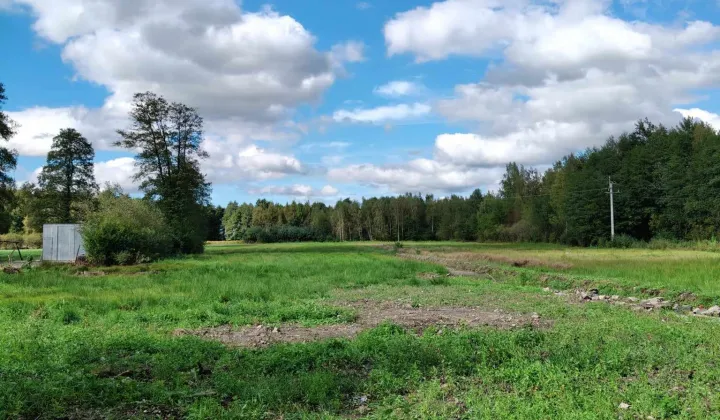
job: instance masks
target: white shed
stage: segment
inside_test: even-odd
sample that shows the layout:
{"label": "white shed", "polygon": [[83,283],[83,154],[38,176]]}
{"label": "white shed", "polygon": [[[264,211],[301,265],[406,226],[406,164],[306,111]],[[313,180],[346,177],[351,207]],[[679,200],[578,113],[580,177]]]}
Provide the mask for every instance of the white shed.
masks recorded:
{"label": "white shed", "polygon": [[43,240],[42,261],[67,262],[75,262],[78,257],[85,256],[85,250],[83,240],[81,234],[81,225],[75,224],[45,224],[43,227]]}

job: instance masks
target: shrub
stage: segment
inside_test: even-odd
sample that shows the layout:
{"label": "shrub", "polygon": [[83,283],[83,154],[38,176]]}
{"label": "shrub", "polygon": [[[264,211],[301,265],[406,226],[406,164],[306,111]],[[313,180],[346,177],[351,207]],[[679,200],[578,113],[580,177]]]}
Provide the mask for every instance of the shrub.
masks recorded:
{"label": "shrub", "polygon": [[92,263],[104,265],[129,264],[155,260],[173,254],[173,237],[160,211],[150,202],[131,198],[127,196],[101,196],[99,210],[91,214],[87,221],[83,226],[82,233],[88,258]]}
{"label": "shrub", "polygon": [[252,243],[267,243],[290,242],[304,242],[318,240],[318,235],[312,228],[306,227],[301,227],[289,225],[276,226],[266,227],[254,226],[249,228],[245,231],[243,239],[247,242]]}
{"label": "shrub", "polygon": [[615,248],[619,249],[638,248],[644,248],[647,244],[634,238],[630,236],[625,234],[615,236],[614,240],[608,240],[601,238],[598,242],[598,247],[605,248]]}

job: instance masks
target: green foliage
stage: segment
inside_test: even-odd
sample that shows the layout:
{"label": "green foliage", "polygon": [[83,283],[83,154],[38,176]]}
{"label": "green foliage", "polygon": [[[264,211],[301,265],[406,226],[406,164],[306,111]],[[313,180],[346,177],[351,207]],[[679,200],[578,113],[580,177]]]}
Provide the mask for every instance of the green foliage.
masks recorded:
{"label": "green foliage", "polygon": [[644,247],[646,243],[638,240],[628,235],[622,234],[617,236],[612,240],[606,240],[602,237],[598,243],[598,247],[609,248],[624,249]]}
{"label": "green foliage", "polygon": [[48,213],[47,222],[54,223],[75,223],[83,221],[89,209],[89,203],[99,188],[95,182],[93,161],[95,154],[90,142],[74,129],[62,129],[58,135],[53,138],[53,143],[47,157],[47,161],[38,178],[39,187],[42,191],[42,204]]}
{"label": "green foliage", "polygon": [[206,241],[220,241],[225,239],[223,223],[224,213],[224,209],[220,206],[205,205],[204,209],[205,213],[205,217],[207,221],[207,232]]}
{"label": "green foliage", "polygon": [[199,147],[203,134],[203,120],[194,109],[180,103],[170,103],[162,97],[150,92],[135,94],[130,114],[131,125],[130,129],[117,131],[122,139],[115,144],[134,151],[139,150],[136,159],[138,171],[135,179],[142,181],[140,186],[148,199],[156,201],[168,224],[173,231],[174,251],[187,254],[202,253],[207,234],[208,225],[204,208],[208,201],[211,186],[200,171],[199,161],[209,156]]}
{"label": "green foliage", "polygon": [[290,242],[306,242],[313,241],[318,239],[316,234],[312,228],[286,225],[276,226],[265,227],[255,226],[246,230],[243,239],[249,243],[267,243]]}
{"label": "green foliage", "polygon": [[151,261],[171,255],[173,251],[173,233],[168,227],[162,214],[152,202],[135,199],[122,195],[105,194],[101,196],[99,210],[91,214],[87,221],[83,226],[82,234],[87,254],[91,262],[103,265],[126,265]]}
{"label": "green foliage", "polygon": [[[11,137],[15,134],[15,124],[1,108],[7,100],[4,84],[0,83],[0,233],[6,233],[9,223],[9,213],[10,209],[6,204],[10,202],[14,182],[10,174],[15,169],[17,162],[17,153],[4,147],[2,142],[9,141]],[[3,227],[3,220],[5,220],[5,225]]]}

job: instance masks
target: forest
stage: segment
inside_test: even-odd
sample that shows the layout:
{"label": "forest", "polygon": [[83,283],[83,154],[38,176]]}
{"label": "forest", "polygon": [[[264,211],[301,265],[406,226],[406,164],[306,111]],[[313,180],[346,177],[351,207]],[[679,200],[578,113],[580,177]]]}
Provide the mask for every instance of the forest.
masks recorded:
{"label": "forest", "polygon": [[[261,198],[254,203],[230,202],[225,208],[209,204],[210,185],[200,171],[199,160],[207,158],[198,145],[202,134],[202,120],[191,107],[168,102],[150,92],[136,95],[130,118],[134,123],[130,130],[119,130],[117,146],[145,150],[136,157],[142,199],[158,208],[174,231],[175,247],[184,252],[201,252],[202,240],[236,240],[265,243],[295,241],[428,240],[548,242],[582,246],[605,244],[610,238],[609,181],[613,181],[615,231],[620,238],[644,241],[659,239],[683,241],[716,239],[720,226],[720,138],[716,130],[704,123],[689,118],[670,128],[640,119],[633,130],[608,139],[604,145],[566,156],[544,171],[510,162],[497,191],[483,192],[476,188],[469,196],[453,195],[442,197],[412,193],[397,196],[364,198],[360,201],[344,199],[331,206],[322,202],[276,203]],[[131,198],[114,186],[99,187],[94,180],[92,142],[70,127],[59,132],[36,183],[17,184],[8,174],[17,161],[14,152],[0,146],[0,233],[36,245],[44,223],[85,223],[90,214],[96,214],[102,193]],[[163,124],[171,131],[195,133],[175,146],[176,138],[161,139],[165,152],[157,153],[152,128],[145,123],[156,109],[163,110],[152,124]],[[2,112],[2,138],[8,140],[17,129]],[[0,104],[6,99],[1,83]]]}
{"label": "forest", "polygon": [[610,239],[609,179],[614,183],[615,232],[621,237],[645,241],[655,238],[681,241],[715,239],[720,228],[720,138],[716,130],[704,123],[685,118],[678,126],[669,128],[644,120],[638,121],[633,131],[611,138],[602,146],[564,157],[544,172],[514,163],[508,163],[498,191],[483,194],[478,188],[468,196],[453,195],[441,198],[431,195],[409,194],[393,197],[365,198],[361,201],[343,200],[330,207],[320,203],[298,203],[280,204],[260,199],[254,204],[229,202],[222,218],[222,228],[226,239],[267,242],[311,240],[431,240],[552,242],[583,246],[602,244]]}

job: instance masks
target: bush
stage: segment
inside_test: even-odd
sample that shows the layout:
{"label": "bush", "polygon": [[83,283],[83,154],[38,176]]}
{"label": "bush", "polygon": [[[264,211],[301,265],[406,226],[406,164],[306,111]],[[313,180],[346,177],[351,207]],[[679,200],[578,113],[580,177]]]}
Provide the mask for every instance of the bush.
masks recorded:
{"label": "bush", "polygon": [[522,220],[508,227],[504,226],[497,229],[497,235],[499,240],[507,242],[537,242],[540,238],[539,230],[526,220]]}
{"label": "bush", "polygon": [[243,237],[244,241],[251,243],[267,243],[290,242],[305,242],[319,240],[318,236],[312,228],[306,227],[301,227],[289,225],[273,226],[264,228],[257,226],[250,227],[246,230]]}
{"label": "bush", "polygon": [[173,251],[173,237],[161,213],[152,203],[124,196],[102,197],[98,212],[92,213],[83,227],[82,233],[88,258],[92,263],[104,265],[131,264],[142,262],[151,261],[171,255]]}
{"label": "bush", "polygon": [[615,248],[619,249],[638,248],[643,248],[648,245],[644,242],[636,239],[630,236],[625,234],[615,236],[614,240],[608,240],[601,238],[598,242],[598,247],[605,248]]}

